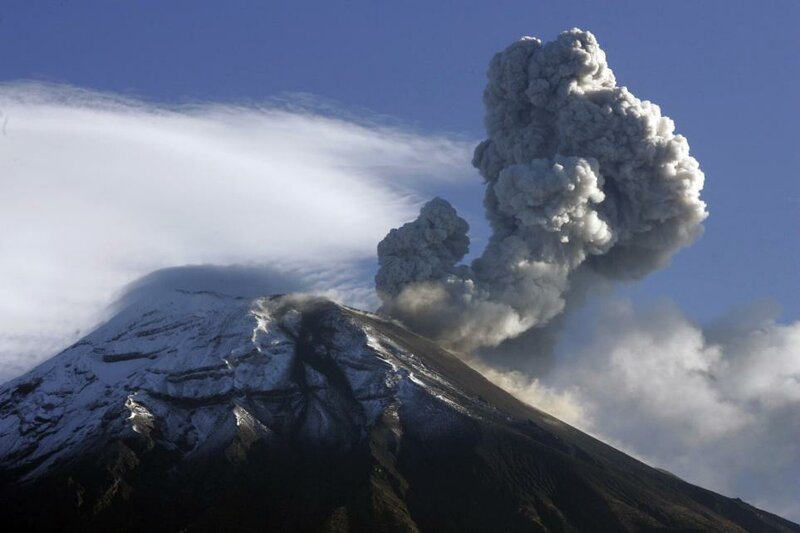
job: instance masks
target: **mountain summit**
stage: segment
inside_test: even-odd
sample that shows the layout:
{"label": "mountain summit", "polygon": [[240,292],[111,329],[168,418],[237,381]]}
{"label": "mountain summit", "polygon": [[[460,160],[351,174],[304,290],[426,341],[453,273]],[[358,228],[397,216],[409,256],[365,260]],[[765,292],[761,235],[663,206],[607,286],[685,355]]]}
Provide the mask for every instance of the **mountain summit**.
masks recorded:
{"label": "mountain summit", "polygon": [[291,295],[252,299],[207,292],[167,291],[164,297],[133,302],[91,334],[31,372],[0,387],[0,518],[6,531],[594,531],[800,531],[799,526],[744,503],[704,490],[642,463],[505,393],[443,348],[384,318],[315,298]]}

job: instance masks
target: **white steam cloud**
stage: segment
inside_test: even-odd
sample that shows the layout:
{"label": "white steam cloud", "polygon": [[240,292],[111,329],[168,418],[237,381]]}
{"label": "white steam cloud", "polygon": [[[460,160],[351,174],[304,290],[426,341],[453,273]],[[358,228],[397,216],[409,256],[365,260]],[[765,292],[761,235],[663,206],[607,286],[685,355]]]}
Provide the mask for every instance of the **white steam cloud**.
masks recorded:
{"label": "white steam cloud", "polygon": [[112,296],[127,283],[155,269],[190,263],[271,263],[286,271],[305,271],[306,286],[346,286],[350,303],[371,304],[361,298],[372,289],[353,292],[343,272],[357,272],[357,283],[367,277],[355,262],[372,260],[375,242],[391,227],[413,215],[421,195],[429,196],[438,183],[453,186],[469,169],[470,144],[440,136],[419,134],[404,128],[279,105],[258,108],[212,105],[168,108],[65,87],[24,84],[0,84],[0,352],[0,382],[39,362],[78,334],[76,330],[92,326]]}
{"label": "white steam cloud", "polygon": [[800,382],[800,322],[781,324],[776,321],[777,310],[767,305],[753,306],[705,327],[693,323],[669,302],[648,310],[636,309],[628,302],[605,300],[595,304],[587,316],[571,320],[555,352],[551,371],[534,378],[518,372],[477,366],[487,377],[516,396],[656,466],[662,466],[689,481],[731,496],[735,496],[791,519],[800,520]]}
{"label": "white steam cloud", "polygon": [[424,208],[419,219],[389,233],[379,247],[380,268],[375,283],[385,311],[420,331],[462,350],[496,345],[531,328],[544,325],[563,311],[571,280],[579,270],[589,270],[606,279],[636,279],[666,264],[674,252],[699,236],[707,212],[700,198],[704,177],[683,136],[674,133],[674,124],[655,104],[637,99],[625,88],[618,85],[593,34],[574,29],[545,44],[534,38],[524,38],[495,56],[490,65],[484,98],[488,138],[476,148],[473,162],[486,180],[485,206],[493,233],[483,254],[469,266],[458,264],[467,250],[467,226],[445,200],[437,199]]}

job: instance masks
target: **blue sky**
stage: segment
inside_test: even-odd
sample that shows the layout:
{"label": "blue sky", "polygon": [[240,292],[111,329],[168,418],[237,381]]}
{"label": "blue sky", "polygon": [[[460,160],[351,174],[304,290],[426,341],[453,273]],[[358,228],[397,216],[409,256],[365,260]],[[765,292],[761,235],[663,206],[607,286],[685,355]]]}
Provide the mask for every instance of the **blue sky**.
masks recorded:
{"label": "blue sky", "polygon": [[[795,1],[753,2],[557,2],[553,1],[437,2],[228,2],[224,9],[209,1],[139,2],[47,2],[5,1],[0,8],[0,59],[2,80],[35,79],[124,94],[156,102],[175,103],[195,101],[257,102],[285,93],[303,92],[329,99],[346,108],[361,108],[398,119],[423,132],[451,133],[469,140],[483,137],[481,94],[486,66],[493,53],[525,33],[548,39],[574,25],[595,32],[619,81],[640,97],[657,102],[687,137],[708,178],[703,195],[711,212],[702,241],[678,254],[671,266],[627,290],[637,302],[670,296],[695,319],[706,320],[754,298],[772,298],[782,304],[785,321],[800,317],[798,293],[800,191],[794,169],[800,168],[797,128],[800,118],[796,95],[800,72],[799,4]],[[455,190],[453,203],[479,221],[479,197]]]}

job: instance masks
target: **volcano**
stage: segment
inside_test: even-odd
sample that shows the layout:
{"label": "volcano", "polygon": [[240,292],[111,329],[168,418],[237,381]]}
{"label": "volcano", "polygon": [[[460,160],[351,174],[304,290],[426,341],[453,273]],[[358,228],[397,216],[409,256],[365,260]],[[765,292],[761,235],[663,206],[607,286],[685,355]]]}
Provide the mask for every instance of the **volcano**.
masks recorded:
{"label": "volcano", "polygon": [[694,486],[664,471],[652,468],[504,392],[445,349],[388,319],[315,297],[287,295],[251,299],[204,291],[172,290],[128,304],[100,328],[37,368],[0,387],[0,517],[5,531],[162,531],[166,532],[271,531],[423,531],[432,532],[593,531],[800,531],[798,525],[744,503]]}

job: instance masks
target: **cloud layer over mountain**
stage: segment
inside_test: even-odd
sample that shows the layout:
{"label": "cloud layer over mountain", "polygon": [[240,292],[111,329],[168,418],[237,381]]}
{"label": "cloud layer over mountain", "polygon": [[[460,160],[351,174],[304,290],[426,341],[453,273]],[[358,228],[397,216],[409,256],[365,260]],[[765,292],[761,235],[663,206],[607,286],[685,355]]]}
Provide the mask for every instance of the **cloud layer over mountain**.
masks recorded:
{"label": "cloud layer over mountain", "polygon": [[[358,261],[372,261],[375,244],[388,229],[411,217],[421,197],[443,182],[456,187],[468,169],[471,144],[441,136],[420,134],[406,128],[288,105],[257,107],[198,105],[170,108],[66,87],[29,84],[0,85],[0,173],[3,193],[0,197],[0,365],[0,380],[13,376],[45,358],[81,328],[91,327],[113,295],[129,282],[155,269],[190,263],[271,263],[273,268],[302,273],[305,288],[360,284]],[[350,302],[371,306],[373,296],[367,287],[346,291]]]}

